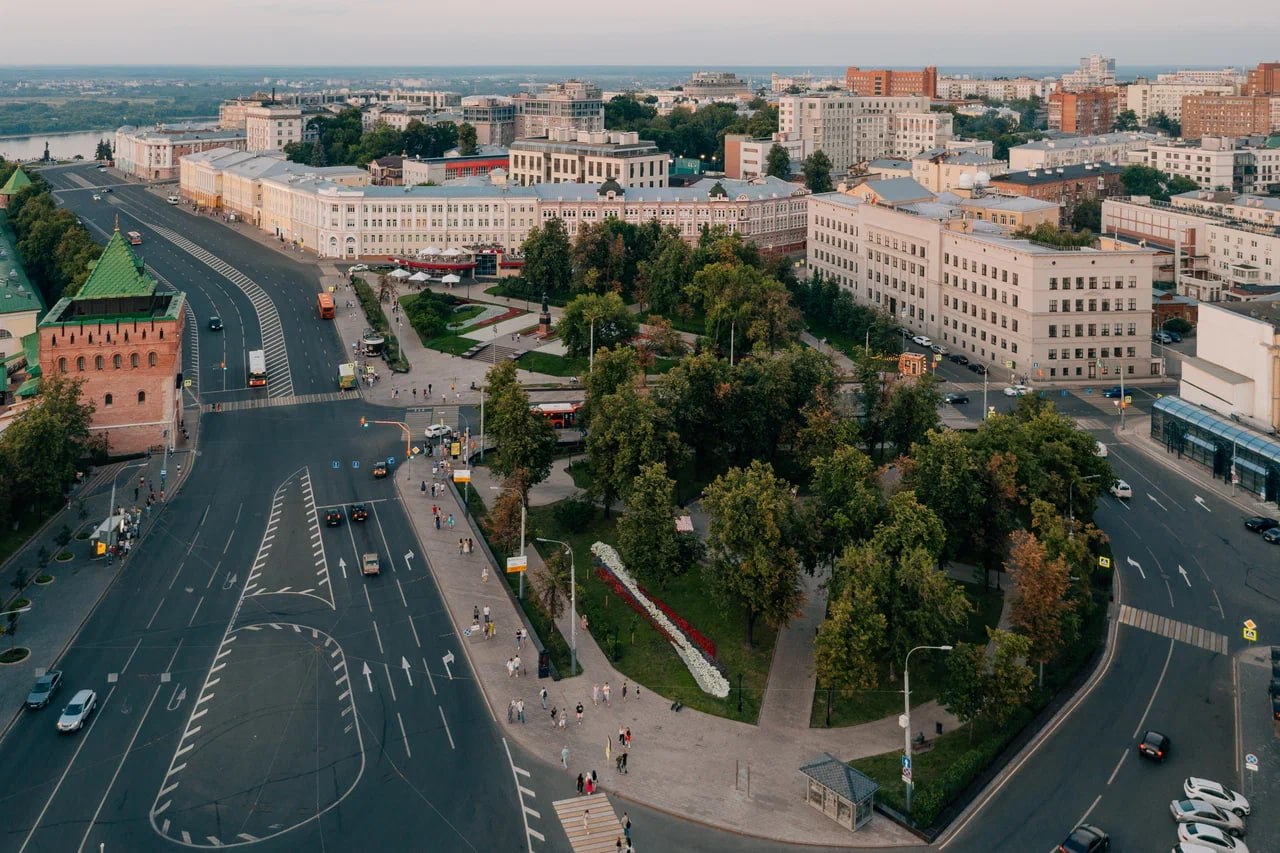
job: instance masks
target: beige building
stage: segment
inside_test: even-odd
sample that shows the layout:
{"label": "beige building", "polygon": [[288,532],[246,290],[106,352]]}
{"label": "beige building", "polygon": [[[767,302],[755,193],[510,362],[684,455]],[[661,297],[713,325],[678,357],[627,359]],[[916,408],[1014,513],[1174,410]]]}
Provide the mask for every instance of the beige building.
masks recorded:
{"label": "beige building", "polygon": [[180,164],[179,192],[181,197],[199,206],[233,213],[244,220],[257,224],[262,221],[262,183],[265,178],[281,176],[315,176],[341,185],[362,186],[370,182],[369,172],[354,166],[314,167],[289,161],[280,153],[256,153],[220,148],[184,157]]}
{"label": "beige building", "polygon": [[1087,57],[1082,57],[1077,70],[1063,75],[1060,82],[1061,90],[1068,92],[1077,92],[1116,85],[1115,59],[1097,54],[1093,54]]}
{"label": "beige building", "polygon": [[1039,385],[1082,383],[1124,374],[1128,380],[1158,376],[1161,363],[1151,357],[1151,264],[1143,250],[1061,249],[1011,237],[1007,228],[992,223],[989,210],[981,221],[945,196],[921,202],[922,186],[881,187],[874,204],[841,192],[810,197],[807,250],[810,268],[848,289],[859,303],[880,309],[905,327],[991,368],[994,382],[1025,381]]}
{"label": "beige building", "polygon": [[420,105],[390,104],[377,104],[363,110],[361,115],[362,129],[367,133],[382,124],[403,132],[413,120],[429,124],[437,114],[428,107]]}
{"label": "beige building", "polygon": [[864,97],[840,93],[814,93],[800,96],[784,96],[779,99],[779,131],[786,139],[807,141],[815,151],[823,151],[831,161],[834,174],[843,174],[856,164],[884,157],[910,157],[924,150],[940,146],[953,137],[953,117],[948,113],[930,112],[930,98],[921,96]]}
{"label": "beige building", "polygon": [[661,152],[653,142],[639,139],[638,132],[601,131],[590,133],[553,127],[548,137],[515,140],[509,148],[509,181],[522,186],[542,184],[577,183],[600,184],[611,178],[624,187],[666,187],[668,179],[669,155]]}
{"label": "beige building", "polygon": [[1157,135],[1138,132],[1118,132],[1097,135],[1046,139],[1026,143],[1009,149],[1009,171],[1019,171],[1102,162],[1127,163],[1129,151],[1144,150],[1154,141],[1168,139]]}
{"label": "beige building", "polygon": [[1238,194],[1271,193],[1280,188],[1280,149],[1265,147],[1259,137],[1249,140],[1219,137],[1206,137],[1198,140],[1152,144],[1148,149],[1144,163],[1171,175],[1179,175],[1195,181],[1201,189],[1230,191]]}
{"label": "beige building", "polygon": [[552,129],[564,129],[572,131],[599,132],[604,131],[604,108],[600,89],[595,85],[576,80],[569,80],[546,86],[538,93],[522,92],[512,98],[516,108],[515,121],[515,134],[517,138],[523,138],[547,136]]}
{"label": "beige building", "polygon": [[268,104],[248,108],[245,113],[246,121],[247,151],[283,151],[286,146],[292,143],[300,143],[303,138],[303,116],[300,108],[275,104]]}
{"label": "beige building", "polygon": [[463,98],[461,107],[462,121],[475,127],[478,145],[488,145],[507,146],[515,139],[516,111],[515,104],[508,98],[489,96]]}
{"label": "beige building", "polygon": [[940,99],[957,101],[976,98],[984,98],[996,101],[1024,100],[1033,97],[1046,98],[1053,87],[1052,83],[1027,77],[1009,78],[973,78],[966,76],[941,76],[938,81],[938,95]]}
{"label": "beige building", "polygon": [[1233,95],[1237,87],[1229,84],[1221,85],[1210,85],[1191,83],[1168,83],[1139,81],[1130,84],[1122,89],[1121,109],[1132,110],[1140,123],[1145,124],[1157,114],[1162,112],[1173,121],[1182,122],[1182,100],[1184,96],[1210,94]]}
{"label": "beige building", "polygon": [[747,180],[765,175],[768,167],[768,157],[775,144],[788,153],[791,173],[799,175],[804,160],[813,153],[813,141],[802,139],[788,139],[784,134],[776,133],[769,137],[756,139],[744,134],[726,134],[724,159],[725,173],[728,178]]}
{"label": "beige building", "polygon": [[247,141],[245,132],[237,130],[214,130],[198,126],[184,126],[149,128],[122,127],[116,131],[114,150],[116,167],[127,174],[147,180],[162,181],[178,178],[180,159],[186,155],[223,147],[245,151]]}

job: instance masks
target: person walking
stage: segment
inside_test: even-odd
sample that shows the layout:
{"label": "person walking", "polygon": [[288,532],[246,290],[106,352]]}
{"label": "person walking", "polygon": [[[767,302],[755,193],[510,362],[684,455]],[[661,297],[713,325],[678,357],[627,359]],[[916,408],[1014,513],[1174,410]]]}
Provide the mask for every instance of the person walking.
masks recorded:
{"label": "person walking", "polygon": [[611,707],[610,698],[611,689],[608,681],[606,681],[602,689],[603,700],[606,707]]}
{"label": "person walking", "polygon": [[600,697],[600,687],[599,683],[594,683],[592,690],[592,696],[593,706],[598,706]]}
{"label": "person walking", "polygon": [[629,847],[631,843],[631,833],[632,825],[627,812],[625,812],[621,821],[623,828],[624,837]]}
{"label": "person walking", "polygon": [[517,718],[521,724],[526,724],[525,712],[523,698],[517,700]]}
{"label": "person walking", "polygon": [[486,604],[483,609],[484,622],[487,625],[491,623],[490,612],[490,606]]}
{"label": "person walking", "polygon": [[624,774],[628,773],[627,766],[629,753],[624,751],[620,756],[621,762],[621,770]]}
{"label": "person walking", "polygon": [[506,669],[508,673],[508,677],[510,678],[514,675],[514,670],[513,659],[510,657],[506,663]]}
{"label": "person walking", "polygon": [[621,773],[623,756],[625,753],[620,752],[615,759],[615,764],[616,772]]}
{"label": "person walking", "polygon": [[557,706],[552,706],[551,711],[550,709],[551,722],[553,729],[557,727],[558,723],[558,719],[559,713]]}
{"label": "person walking", "polygon": [[585,782],[583,774],[579,773],[577,777],[576,784],[577,793],[581,796],[584,792],[584,788]]}
{"label": "person walking", "polygon": [[581,726],[583,714],[584,709],[582,703],[578,702],[576,706],[576,717],[577,725]]}
{"label": "person walking", "polygon": [[545,686],[540,689],[540,696],[543,709],[546,710],[547,708],[547,702],[548,694]]}
{"label": "person walking", "polygon": [[632,735],[629,727],[627,727],[625,731],[625,748],[629,750],[632,740]]}
{"label": "person walking", "polygon": [[515,703],[515,699],[512,699],[509,704],[507,715],[508,723],[514,723]]}
{"label": "person walking", "polygon": [[584,788],[585,794],[590,795],[594,794],[594,786],[591,778],[589,775],[584,778]]}
{"label": "person walking", "polygon": [[570,752],[569,748],[566,743],[563,747],[561,751],[561,756],[562,766],[566,769],[568,769],[568,760]]}
{"label": "person walking", "polygon": [[487,584],[489,576],[488,566],[487,564],[483,566],[481,579],[483,584]]}
{"label": "person walking", "polygon": [[[590,829],[589,816],[590,814],[589,809],[585,809],[583,815],[583,823],[584,829],[587,835],[591,834],[590,833]],[[586,793],[592,793],[589,789]]]}
{"label": "person walking", "polygon": [[625,748],[625,731],[623,725],[619,725],[618,733],[617,737],[618,743],[619,748]]}
{"label": "person walking", "polygon": [[627,701],[628,687],[627,681],[624,679],[622,690],[622,699],[624,703]]}
{"label": "person walking", "polygon": [[522,633],[519,628],[515,633],[515,639],[518,650],[522,649]]}
{"label": "person walking", "polygon": [[521,677],[521,672],[522,662],[520,657],[517,653],[513,660],[514,673],[517,678]]}

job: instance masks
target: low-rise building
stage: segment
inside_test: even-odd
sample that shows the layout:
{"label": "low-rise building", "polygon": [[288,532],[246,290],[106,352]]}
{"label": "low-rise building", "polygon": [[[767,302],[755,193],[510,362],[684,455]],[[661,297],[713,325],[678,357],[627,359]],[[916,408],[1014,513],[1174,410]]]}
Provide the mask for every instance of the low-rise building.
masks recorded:
{"label": "low-rise building", "polygon": [[200,207],[232,213],[245,220],[256,224],[260,222],[262,205],[261,182],[264,178],[282,175],[310,175],[343,185],[360,186],[370,183],[370,173],[355,166],[314,167],[289,161],[280,153],[264,154],[221,148],[186,156],[180,162],[179,193],[181,197]]}
{"label": "low-rise building", "polygon": [[283,151],[288,144],[301,142],[303,138],[303,118],[301,108],[276,104],[266,104],[247,108],[245,113],[247,144],[247,151]]}
{"label": "low-rise building", "polygon": [[1090,163],[1014,172],[991,176],[990,187],[996,192],[1023,196],[1053,202],[1060,207],[1062,226],[1070,223],[1077,207],[1084,201],[1098,201],[1123,192],[1121,177],[1124,167],[1110,163]]}
{"label": "low-rise building", "polygon": [[693,97],[699,99],[718,97],[745,97],[750,94],[748,85],[733,72],[715,71],[697,71],[683,85],[683,90]]}
{"label": "low-rise building", "polygon": [[813,153],[813,141],[804,139],[788,139],[784,134],[776,133],[769,137],[753,138],[744,134],[726,134],[725,139],[724,166],[726,178],[748,180],[766,174],[769,154],[776,144],[788,154],[792,174],[798,174],[805,159]]}
{"label": "low-rise building", "polygon": [[31,185],[31,180],[20,166],[13,171],[0,190],[0,210],[7,209],[12,199],[23,189]]}
{"label": "low-rise building", "polygon": [[[1255,428],[1273,432],[1280,427],[1280,342],[1280,299],[1270,298],[1256,301],[1203,304],[1199,307],[1194,356],[1183,358],[1179,395],[1184,400]],[[1273,488],[1268,498],[1275,500],[1280,494]]]}
{"label": "low-rise building", "polygon": [[82,396],[95,404],[90,431],[105,436],[110,455],[138,453],[156,445],[172,443],[181,419],[181,365],[185,296],[179,291],[162,291],[117,228],[77,296],[60,299],[38,323],[40,375],[83,379]]}
{"label": "low-rise building", "polygon": [[1137,132],[1118,132],[1094,135],[1063,137],[1042,139],[1009,148],[1009,166],[1011,171],[1018,172],[1033,169],[1039,169],[1099,162],[1124,163],[1128,161],[1128,151],[1144,150],[1154,141],[1168,138],[1154,134]]}
{"label": "low-rise building", "polygon": [[403,155],[390,155],[385,157],[377,158],[371,161],[368,166],[371,184],[382,186],[400,186],[403,182],[403,164],[406,159]]}
{"label": "low-rise building", "polygon": [[509,148],[509,180],[523,186],[539,184],[578,183],[601,184],[610,178],[624,187],[666,187],[670,155],[659,150],[655,143],[640,139],[637,132],[604,131],[589,133],[556,128],[546,137],[515,140]]}
{"label": "low-rise building", "polygon": [[116,168],[127,174],[146,180],[157,181],[171,180],[178,177],[180,160],[187,155],[219,148],[227,148],[243,151],[247,148],[246,131],[210,129],[202,126],[183,125],[178,127],[142,128],[127,126],[117,129],[114,150]]}
{"label": "low-rise building", "polygon": [[402,164],[402,180],[404,185],[409,186],[431,184],[439,185],[454,179],[474,177],[487,177],[496,170],[509,170],[509,153],[505,148],[494,152],[431,158],[406,158]]}
{"label": "low-rise building", "polygon": [[980,179],[985,181],[1009,171],[1007,161],[998,160],[991,156],[963,150],[950,152],[945,148],[933,148],[922,152],[911,159],[911,177],[929,190],[936,193],[952,191],[965,185],[971,187]]}

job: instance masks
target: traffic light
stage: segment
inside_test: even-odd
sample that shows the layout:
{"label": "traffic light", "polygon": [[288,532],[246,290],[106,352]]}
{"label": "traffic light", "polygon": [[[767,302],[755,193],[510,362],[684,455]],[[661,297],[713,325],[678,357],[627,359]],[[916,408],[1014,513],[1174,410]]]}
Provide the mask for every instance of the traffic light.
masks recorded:
{"label": "traffic light", "polygon": [[367,428],[368,424],[365,416],[361,416],[360,421],[360,426],[363,428]]}

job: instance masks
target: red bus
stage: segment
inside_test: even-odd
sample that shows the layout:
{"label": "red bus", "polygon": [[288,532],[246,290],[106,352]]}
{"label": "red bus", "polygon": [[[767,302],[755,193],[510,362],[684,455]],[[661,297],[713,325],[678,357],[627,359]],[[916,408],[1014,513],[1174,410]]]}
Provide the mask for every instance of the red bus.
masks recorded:
{"label": "red bus", "polygon": [[555,429],[575,428],[577,416],[583,405],[583,402],[566,402],[564,403],[542,403],[531,406],[531,411],[541,415],[548,420]]}
{"label": "red bus", "polygon": [[335,315],[335,303],[332,295],[325,292],[320,292],[317,297],[317,302],[318,314],[320,319],[334,319]]}

